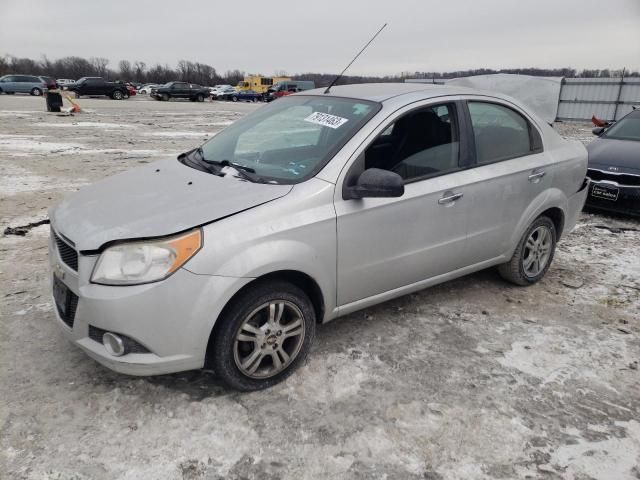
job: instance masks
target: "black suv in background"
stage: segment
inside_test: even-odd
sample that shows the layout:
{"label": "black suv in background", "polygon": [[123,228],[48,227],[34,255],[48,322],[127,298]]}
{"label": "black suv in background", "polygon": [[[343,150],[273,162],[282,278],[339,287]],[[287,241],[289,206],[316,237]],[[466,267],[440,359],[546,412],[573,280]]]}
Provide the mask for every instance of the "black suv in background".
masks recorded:
{"label": "black suv in background", "polygon": [[106,96],[116,100],[120,100],[129,97],[129,93],[125,84],[121,82],[109,82],[100,77],[82,77],[73,84],[64,87],[66,90],[74,92],[77,98],[81,96]]}
{"label": "black suv in background", "polygon": [[202,102],[209,97],[209,89],[195,84],[174,81],[157,88],[152,88],[150,95],[154,99],[167,101],[173,98],[181,98]]}

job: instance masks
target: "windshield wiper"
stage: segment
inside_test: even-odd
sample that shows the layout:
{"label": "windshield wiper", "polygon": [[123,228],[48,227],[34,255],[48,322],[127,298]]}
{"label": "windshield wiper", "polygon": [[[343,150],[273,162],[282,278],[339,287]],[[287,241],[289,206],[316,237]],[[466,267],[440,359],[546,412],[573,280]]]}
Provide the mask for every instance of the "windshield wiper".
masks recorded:
{"label": "windshield wiper", "polygon": [[218,176],[224,176],[219,167],[208,162],[204,160],[201,147],[182,154],[178,158],[182,163],[198,170]]}
{"label": "windshield wiper", "polygon": [[255,183],[266,183],[264,179],[255,173],[255,171],[253,168],[238,164],[225,159],[225,160],[220,161],[202,160],[206,163],[218,166],[225,167],[231,167],[237,172],[239,176],[245,179]]}

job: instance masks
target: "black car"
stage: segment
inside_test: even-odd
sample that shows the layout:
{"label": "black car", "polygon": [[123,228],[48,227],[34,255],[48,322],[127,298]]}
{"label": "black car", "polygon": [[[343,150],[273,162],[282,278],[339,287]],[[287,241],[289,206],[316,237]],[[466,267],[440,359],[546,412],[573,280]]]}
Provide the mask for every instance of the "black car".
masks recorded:
{"label": "black car", "polygon": [[209,97],[209,89],[201,86],[184,82],[170,82],[160,87],[151,89],[150,96],[155,99],[167,101],[173,98],[184,98],[189,100],[202,102]]}
{"label": "black car", "polygon": [[594,128],[593,133],[599,137],[588,145],[589,158],[588,175],[591,180],[590,190],[586,202],[587,207],[601,210],[617,212],[640,216],[640,108],[628,114],[611,126]]}
{"label": "black car", "polygon": [[73,84],[65,86],[65,89],[69,91],[74,92],[77,98],[84,96],[106,96],[116,100],[121,100],[129,97],[129,92],[124,83],[120,82],[110,82],[101,77],[82,77]]}

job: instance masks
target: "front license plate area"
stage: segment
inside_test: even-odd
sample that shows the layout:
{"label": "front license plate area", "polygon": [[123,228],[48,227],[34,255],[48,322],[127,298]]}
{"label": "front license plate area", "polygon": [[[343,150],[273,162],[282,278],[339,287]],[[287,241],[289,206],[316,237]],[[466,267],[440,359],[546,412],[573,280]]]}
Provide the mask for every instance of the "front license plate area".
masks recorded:
{"label": "front license plate area", "polygon": [[67,308],[68,289],[60,279],[55,275],[53,277],[53,294],[54,300],[59,311],[61,316],[65,316]]}
{"label": "front license plate area", "polygon": [[599,185],[594,185],[591,191],[591,196],[595,198],[603,199],[615,202],[618,198],[619,194],[619,190],[618,188]]}

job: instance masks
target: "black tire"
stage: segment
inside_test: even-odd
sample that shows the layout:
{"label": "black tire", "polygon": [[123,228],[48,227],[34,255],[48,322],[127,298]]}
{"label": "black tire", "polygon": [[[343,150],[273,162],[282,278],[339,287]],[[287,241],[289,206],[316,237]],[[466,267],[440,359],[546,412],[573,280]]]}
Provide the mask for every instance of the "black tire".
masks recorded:
{"label": "black tire", "polygon": [[[503,279],[520,286],[528,286],[534,284],[543,278],[552,263],[555,251],[557,239],[557,234],[555,226],[552,220],[548,217],[544,216],[540,216],[533,222],[525,232],[520,240],[516,249],[510,261],[498,266],[498,270]],[[534,274],[527,273],[525,266],[525,262],[532,253],[527,244],[527,242],[537,229],[547,229],[550,235],[550,248],[548,256],[542,269],[538,272]]]}
{"label": "black tire", "polygon": [[34,96],[41,96],[42,94],[42,90],[36,87],[34,87],[30,92],[31,95]]}
{"label": "black tire", "polygon": [[198,102],[203,102],[205,98],[204,99],[204,95],[200,94],[198,94],[196,98]]}
{"label": "black tire", "polygon": [[231,98],[233,102],[237,102],[238,101],[238,97],[236,96],[232,96]]}
{"label": "black tire", "polygon": [[[307,357],[314,339],[316,319],[313,305],[303,290],[287,282],[279,281],[258,283],[241,294],[228,305],[219,319],[209,343],[208,362],[223,383],[234,389],[242,391],[252,391],[268,388],[284,380],[290,375],[304,362]],[[280,301],[289,302],[297,307],[301,313],[304,326],[304,333],[296,355],[284,369],[266,378],[253,378],[242,372],[238,366],[234,355],[236,346],[236,337],[248,316],[255,310],[266,303]],[[259,349],[256,343],[254,350]]]}
{"label": "black tire", "polygon": [[112,92],[111,97],[114,100],[122,100],[124,97],[124,93],[120,90],[116,90]]}
{"label": "black tire", "polygon": [[169,101],[171,97],[170,96],[169,94],[165,93],[164,92],[161,96],[162,100],[165,101]]}

